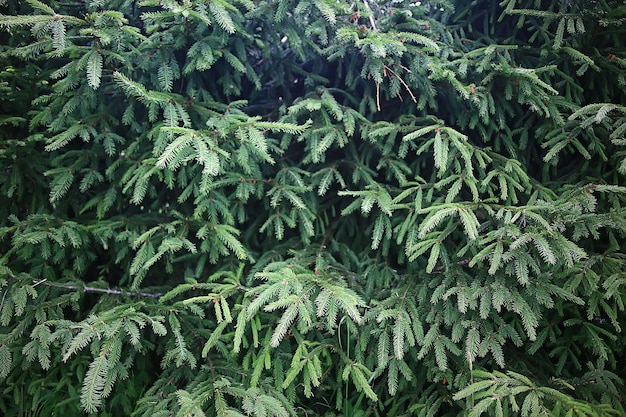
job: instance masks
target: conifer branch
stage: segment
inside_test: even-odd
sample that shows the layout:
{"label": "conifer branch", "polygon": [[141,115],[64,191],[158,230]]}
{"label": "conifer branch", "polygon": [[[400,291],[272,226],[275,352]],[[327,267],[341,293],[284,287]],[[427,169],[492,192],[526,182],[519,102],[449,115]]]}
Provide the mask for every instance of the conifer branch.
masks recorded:
{"label": "conifer branch", "polygon": [[514,0],[436,1],[272,0],[3,1],[0,87],[3,113],[0,117],[0,381],[3,414],[71,415],[77,413],[129,415],[286,417],[300,415],[465,415],[626,415],[622,365],[626,360],[621,334],[626,318],[626,257],[622,238],[626,235],[626,107],[626,47],[622,39],[625,11],[606,0],[591,2]]}

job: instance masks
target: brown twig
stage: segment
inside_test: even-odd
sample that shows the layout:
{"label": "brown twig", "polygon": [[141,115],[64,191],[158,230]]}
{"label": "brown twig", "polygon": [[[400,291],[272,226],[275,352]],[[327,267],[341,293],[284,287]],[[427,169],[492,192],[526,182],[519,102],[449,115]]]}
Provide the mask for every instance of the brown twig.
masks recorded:
{"label": "brown twig", "polygon": [[415,104],[417,102],[416,98],[409,87],[403,79],[395,72],[390,68],[387,65],[383,64],[384,68],[388,71],[393,75],[398,78],[398,79],[405,88],[410,95],[412,99],[412,100]]}

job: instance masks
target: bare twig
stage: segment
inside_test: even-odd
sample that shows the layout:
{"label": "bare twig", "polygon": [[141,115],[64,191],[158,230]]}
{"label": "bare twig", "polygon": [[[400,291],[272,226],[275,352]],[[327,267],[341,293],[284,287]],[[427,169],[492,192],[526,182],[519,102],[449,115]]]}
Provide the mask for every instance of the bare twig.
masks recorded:
{"label": "bare twig", "polygon": [[392,75],[393,75],[398,78],[398,79],[405,88],[410,95],[412,99],[412,100],[415,104],[417,102],[416,98],[409,87],[403,79],[395,72],[389,67],[383,63],[385,70],[389,71]]}
{"label": "bare twig", "polygon": [[153,298],[157,298],[161,297],[162,293],[151,293],[136,291],[121,290],[104,288],[91,287],[84,285],[81,286],[77,285],[64,284],[60,283],[50,282],[46,280],[42,280],[33,284],[33,286],[42,284],[47,286],[77,291],[78,290],[82,290],[83,292],[100,293],[112,295],[119,295],[136,296]]}
{"label": "bare twig", "polygon": [[8,290],[7,288],[4,292],[2,299],[0,303],[0,311],[2,310],[4,303]]}
{"label": "bare twig", "polygon": [[377,31],[377,29],[374,17],[373,12],[369,4],[368,0],[363,0],[363,4],[364,4],[368,12],[369,16],[370,23],[372,28],[372,30]]}

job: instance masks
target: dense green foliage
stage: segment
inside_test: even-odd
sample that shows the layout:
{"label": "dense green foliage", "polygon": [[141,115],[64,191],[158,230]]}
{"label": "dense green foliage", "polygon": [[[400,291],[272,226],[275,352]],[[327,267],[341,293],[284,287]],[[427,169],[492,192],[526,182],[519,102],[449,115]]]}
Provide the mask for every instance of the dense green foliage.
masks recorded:
{"label": "dense green foliage", "polygon": [[626,323],[626,2],[607,0],[406,1],[402,0],[49,0],[0,1],[0,387],[0,413],[6,416],[98,415],[169,416],[584,416],[625,415]]}

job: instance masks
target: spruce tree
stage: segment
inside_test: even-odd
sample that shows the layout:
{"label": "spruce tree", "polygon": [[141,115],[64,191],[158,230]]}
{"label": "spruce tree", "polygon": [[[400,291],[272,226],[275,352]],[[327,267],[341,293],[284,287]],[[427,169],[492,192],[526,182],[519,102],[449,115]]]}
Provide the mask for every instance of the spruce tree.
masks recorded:
{"label": "spruce tree", "polygon": [[625,416],[626,237],[626,2],[614,0],[511,0],[493,1],[317,0],[0,0],[0,385],[0,412],[6,416],[100,415],[165,416]]}

